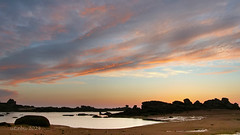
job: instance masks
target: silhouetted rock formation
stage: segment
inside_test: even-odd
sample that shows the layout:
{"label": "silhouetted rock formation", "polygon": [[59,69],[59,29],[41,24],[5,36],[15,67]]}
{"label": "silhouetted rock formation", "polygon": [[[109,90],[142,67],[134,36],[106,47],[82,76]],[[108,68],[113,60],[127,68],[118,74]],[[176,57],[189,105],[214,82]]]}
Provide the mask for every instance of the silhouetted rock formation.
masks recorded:
{"label": "silhouetted rock formation", "polygon": [[31,110],[36,109],[32,106],[29,106],[17,105],[15,100],[11,99],[10,99],[5,103],[0,103],[0,112],[11,112],[22,111],[26,111],[24,112],[29,111],[33,111]]}
{"label": "silhouetted rock formation", "polygon": [[209,109],[239,109],[239,107],[237,103],[232,104],[230,103],[228,98],[222,98],[222,100],[220,100],[216,98],[214,99],[205,101],[204,104],[205,107]]}
{"label": "silhouetted rock formation", "polygon": [[237,103],[231,104],[227,98],[222,98],[222,101],[216,98],[214,99],[205,101],[203,104],[198,101],[196,101],[193,105],[192,102],[188,99],[184,99],[184,102],[179,101],[175,101],[171,103],[168,103],[160,101],[150,101],[142,102],[142,109],[130,109],[132,108],[127,109],[123,112],[116,114],[110,115],[113,117],[125,117],[129,116],[146,115],[165,114],[172,113],[176,113],[186,111],[196,110],[213,109],[229,109],[234,110],[239,109],[239,107]]}
{"label": "silhouetted rock formation", "polygon": [[200,102],[197,100],[193,105],[195,109],[203,109],[204,107],[204,105]]}
{"label": "silhouetted rock formation", "polygon": [[12,99],[10,99],[7,101],[7,105],[12,106],[16,106],[16,101]]}
{"label": "silhouetted rock formation", "polygon": [[0,125],[0,126],[11,127],[11,125],[10,124],[5,122],[1,122]]}
{"label": "silhouetted rock formation", "polygon": [[183,106],[185,104],[183,102],[179,101],[175,101],[171,104],[178,106]]}
{"label": "silhouetted rock formation", "polygon": [[153,114],[157,114],[159,112],[166,113],[170,113],[174,112],[175,108],[176,109],[172,104],[163,102],[161,101],[146,101],[148,102],[143,102],[142,104],[142,108],[143,112],[145,112],[149,113],[153,115]]}
{"label": "silhouetted rock formation", "polygon": [[184,100],[184,104],[187,105],[192,105],[192,102],[187,98],[185,99]]}
{"label": "silhouetted rock formation", "polygon": [[45,117],[41,116],[27,115],[28,116],[24,116],[20,118],[15,121],[15,125],[27,125],[36,126],[45,127],[49,127],[50,125],[49,120]]}

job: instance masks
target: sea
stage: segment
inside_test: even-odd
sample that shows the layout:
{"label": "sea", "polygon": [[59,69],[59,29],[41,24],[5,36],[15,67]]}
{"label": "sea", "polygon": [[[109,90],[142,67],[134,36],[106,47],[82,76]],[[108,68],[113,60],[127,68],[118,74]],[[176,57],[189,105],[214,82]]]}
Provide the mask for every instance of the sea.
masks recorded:
{"label": "sea", "polygon": [[[4,114],[4,116],[0,117],[0,122],[14,123],[16,119],[22,117],[26,115],[37,115],[46,117],[49,121],[51,125],[59,125],[68,126],[74,128],[80,128],[99,129],[117,129],[134,127],[148,125],[160,123],[162,122],[157,121],[153,121],[145,120],[138,118],[93,118],[92,115],[99,115],[99,113],[97,112],[9,112],[9,114],[5,112],[0,112],[0,114]],[[83,116],[78,116],[79,113],[84,113],[89,115]],[[72,115],[70,116],[62,116],[64,115]],[[115,112],[110,112],[113,113],[117,113]]]}

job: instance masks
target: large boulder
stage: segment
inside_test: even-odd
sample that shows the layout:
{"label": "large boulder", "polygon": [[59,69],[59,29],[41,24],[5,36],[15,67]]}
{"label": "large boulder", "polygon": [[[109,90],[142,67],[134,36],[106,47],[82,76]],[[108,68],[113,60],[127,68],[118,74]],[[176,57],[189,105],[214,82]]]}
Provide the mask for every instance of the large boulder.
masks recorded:
{"label": "large boulder", "polygon": [[49,127],[50,125],[49,121],[46,117],[42,116],[29,115],[25,115],[27,116],[24,116],[20,118],[15,121],[15,125],[27,125],[36,126],[45,127]]}

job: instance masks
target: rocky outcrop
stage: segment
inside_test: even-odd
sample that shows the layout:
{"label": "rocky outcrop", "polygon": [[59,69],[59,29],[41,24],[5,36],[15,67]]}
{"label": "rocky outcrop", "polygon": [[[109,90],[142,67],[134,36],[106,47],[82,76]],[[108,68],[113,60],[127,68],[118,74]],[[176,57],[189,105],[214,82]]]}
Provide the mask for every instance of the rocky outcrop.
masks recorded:
{"label": "rocky outcrop", "polygon": [[0,125],[0,126],[11,127],[11,125],[10,124],[5,122],[1,122]]}
{"label": "rocky outcrop", "polygon": [[187,105],[192,105],[192,102],[187,98],[185,99],[184,100],[184,104]]}
{"label": "rocky outcrop", "polygon": [[142,105],[142,110],[145,112],[150,112],[148,113],[154,114],[158,112],[165,113],[172,113],[174,110],[174,106],[173,108],[172,104],[167,103],[160,101],[146,101],[148,102],[143,102]]}
{"label": "rocky outcrop", "polygon": [[203,105],[206,107],[204,108],[211,109],[239,109],[239,107],[237,103],[231,104],[233,103],[230,103],[228,98],[222,98],[222,100],[220,100],[216,98],[214,99],[205,101]]}
{"label": "rocky outcrop", "polygon": [[12,99],[10,99],[7,101],[7,105],[14,106],[16,106],[16,101]]}
{"label": "rocky outcrop", "polygon": [[28,116],[24,116],[20,118],[15,121],[15,125],[26,125],[37,126],[44,127],[48,127],[50,126],[50,122],[49,121],[46,117],[40,116],[30,115],[26,115]]}
{"label": "rocky outcrop", "polygon": [[204,107],[204,106],[201,102],[197,100],[196,103],[195,101],[193,105],[195,109],[203,109]]}
{"label": "rocky outcrop", "polygon": [[183,102],[179,101],[175,101],[171,103],[168,103],[160,101],[150,101],[142,102],[142,109],[136,109],[132,108],[127,109],[123,112],[116,114],[111,115],[113,118],[114,116],[118,117],[144,115],[149,115],[162,114],[175,113],[187,111],[196,110],[215,109],[228,109],[232,110],[239,109],[239,107],[237,103],[231,104],[227,98],[222,98],[222,100],[217,99],[217,98],[210,100],[205,101],[203,104],[198,101],[194,102],[194,105],[187,97]]}
{"label": "rocky outcrop", "polygon": [[185,104],[183,102],[179,101],[175,101],[171,103],[174,105],[179,106],[183,106]]}
{"label": "rocky outcrop", "polygon": [[183,100],[185,101],[183,102],[179,101],[175,101],[171,104],[159,101],[153,101],[143,102],[142,105],[142,112],[152,113],[170,113],[186,111],[194,110],[209,109],[230,109],[234,110],[235,109],[239,109],[239,107],[237,103],[231,104],[227,98],[222,98],[222,100],[217,99],[217,98],[210,100],[205,101],[204,104],[203,104],[198,101],[196,101],[193,105],[192,102],[187,98]]}

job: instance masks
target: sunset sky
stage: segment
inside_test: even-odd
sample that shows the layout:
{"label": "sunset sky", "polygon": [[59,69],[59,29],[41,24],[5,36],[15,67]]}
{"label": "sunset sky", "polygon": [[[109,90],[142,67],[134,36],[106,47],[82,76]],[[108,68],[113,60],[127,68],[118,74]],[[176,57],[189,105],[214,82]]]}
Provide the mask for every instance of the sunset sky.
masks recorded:
{"label": "sunset sky", "polygon": [[20,0],[1,0],[0,5],[0,101],[4,102],[13,97],[19,104],[23,104],[39,106],[67,106],[74,107],[82,105],[89,105],[97,107],[113,107],[138,104],[140,106],[142,101],[151,100],[157,100],[169,102],[190,98],[193,102],[197,100],[203,101],[209,99],[227,97],[233,102],[240,103],[240,0],[234,0],[130,0]]}

